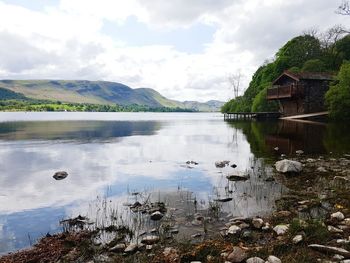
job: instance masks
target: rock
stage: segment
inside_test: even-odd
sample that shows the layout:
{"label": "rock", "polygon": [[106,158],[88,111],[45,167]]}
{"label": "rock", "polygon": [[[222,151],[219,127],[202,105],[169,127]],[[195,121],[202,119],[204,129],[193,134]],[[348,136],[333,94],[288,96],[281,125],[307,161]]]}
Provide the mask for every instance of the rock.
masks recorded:
{"label": "rock", "polygon": [[232,164],[231,167],[232,168],[236,168],[238,166],[236,164]]}
{"label": "rock", "polygon": [[349,244],[350,242],[350,240],[346,239],[338,239],[336,240],[337,244]]}
{"label": "rock", "polygon": [[201,237],[203,235],[201,233],[197,233],[192,235],[191,236],[192,240],[193,239]]}
{"label": "rock", "polygon": [[230,197],[228,198],[224,198],[214,199],[214,201],[221,202],[228,202],[233,200],[234,199]]}
{"label": "rock", "polygon": [[344,231],[340,229],[330,225],[328,225],[327,228],[329,232],[334,233],[343,233]]}
{"label": "rock", "polygon": [[289,211],[282,210],[282,211],[275,212],[274,215],[276,217],[288,217],[292,215],[293,214]]}
{"label": "rock", "polygon": [[343,222],[341,223],[348,226],[350,226],[350,218],[345,218]]}
{"label": "rock", "polygon": [[160,241],[160,237],[155,235],[151,235],[153,236],[148,236],[144,237],[141,241],[141,243],[148,245],[151,245],[156,243]]}
{"label": "rock", "polygon": [[343,258],[345,257],[337,254],[333,256],[333,260],[334,259],[338,261],[345,259]]}
{"label": "rock", "polygon": [[274,149],[275,151],[279,151],[279,147],[275,147]]}
{"label": "rock", "polygon": [[246,263],[265,263],[265,260],[262,259],[258,257],[252,257],[248,259],[247,258]]}
{"label": "rock", "polygon": [[246,253],[242,248],[235,246],[230,254],[228,255],[227,260],[233,263],[239,263],[243,261],[247,258],[247,254]]}
{"label": "rock", "polygon": [[123,252],[125,250],[126,246],[124,243],[119,243],[121,244],[118,244],[108,250],[111,252]]}
{"label": "rock", "polygon": [[215,166],[218,168],[223,168],[228,165],[229,165],[230,161],[217,161],[216,163],[215,161]]}
{"label": "rock", "polygon": [[315,170],[318,172],[324,173],[328,171],[323,167],[319,167]]}
{"label": "rock", "polygon": [[150,217],[152,220],[156,221],[160,220],[163,216],[163,214],[161,212],[157,211],[153,213],[152,213]]}
{"label": "rock", "polygon": [[227,234],[232,235],[239,234],[241,232],[241,228],[235,225],[232,225],[232,227],[231,225],[227,231]]}
{"label": "rock", "polygon": [[272,229],[276,232],[277,235],[283,235],[288,231],[289,227],[289,225],[285,225],[281,224],[276,226]]}
{"label": "rock", "polygon": [[296,244],[300,243],[303,239],[303,236],[301,235],[296,235],[292,240],[293,243]]}
{"label": "rock", "polygon": [[275,163],[276,170],[279,172],[284,173],[300,173],[302,170],[302,164],[300,163],[301,162],[284,159]]}
{"label": "rock", "polygon": [[347,258],[350,257],[350,252],[344,249],[336,247],[327,246],[316,244],[312,244],[307,247],[309,247],[315,250],[326,253],[338,254],[343,256]]}
{"label": "rock", "polygon": [[300,155],[304,154],[304,151],[302,150],[297,150],[296,153],[298,155]]}
{"label": "rock", "polygon": [[146,245],[146,250],[149,251],[153,249],[153,245]]}
{"label": "rock", "polygon": [[271,227],[269,223],[267,221],[262,228],[263,231],[267,231],[270,230]]}
{"label": "rock", "polygon": [[246,239],[250,239],[252,236],[252,232],[249,230],[245,230],[243,231],[241,237],[242,235],[242,238]]}
{"label": "rock", "polygon": [[345,217],[343,213],[338,211],[338,212],[331,214],[331,219],[335,219],[339,221],[345,220],[344,219]]}
{"label": "rock", "polygon": [[345,259],[347,260],[343,260],[338,263],[350,263],[350,259]]}
{"label": "rock", "polygon": [[263,219],[259,218],[256,218],[252,219],[252,224],[255,228],[259,229],[262,228],[262,227],[264,223]]}
{"label": "rock", "polygon": [[127,253],[131,253],[129,254],[136,252],[137,248],[138,250],[138,245],[134,243],[130,243],[125,249],[124,252]]}
{"label": "rock", "polygon": [[249,175],[229,175],[225,177],[227,178],[227,179],[231,181],[245,181],[249,179]]}
{"label": "rock", "polygon": [[311,163],[316,162],[316,160],[311,158],[308,158],[306,161],[306,162]]}
{"label": "rock", "polygon": [[282,261],[278,258],[272,255],[271,255],[267,258],[267,262],[270,263],[282,263]]}
{"label": "rock", "polygon": [[53,178],[56,180],[61,180],[65,179],[68,175],[68,173],[64,171],[60,171],[56,172],[53,176]]}

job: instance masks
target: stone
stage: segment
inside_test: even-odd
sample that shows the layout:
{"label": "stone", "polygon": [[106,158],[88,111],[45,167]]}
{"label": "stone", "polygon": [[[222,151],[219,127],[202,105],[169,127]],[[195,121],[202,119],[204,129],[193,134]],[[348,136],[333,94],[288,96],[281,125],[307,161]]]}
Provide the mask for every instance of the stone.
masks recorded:
{"label": "stone", "polygon": [[163,218],[163,214],[161,212],[157,211],[153,213],[152,213],[150,217],[152,220],[157,221]]}
{"label": "stone", "polygon": [[267,262],[270,263],[282,263],[282,261],[278,258],[272,255],[271,255],[267,258]]}
{"label": "stone", "polygon": [[247,258],[247,254],[246,253],[242,248],[235,246],[230,254],[228,255],[227,260],[233,263],[238,263],[242,262]]}
{"label": "stone", "polygon": [[344,249],[336,247],[327,246],[316,244],[310,244],[312,245],[307,246],[315,250],[329,254],[330,253],[334,254],[338,254],[348,258],[349,256],[350,258],[350,252]]}
{"label": "stone", "polygon": [[270,230],[271,227],[269,223],[267,221],[262,228],[263,231],[267,231]]}
{"label": "stone", "polygon": [[141,242],[142,243],[147,245],[151,245],[159,242],[160,241],[160,237],[155,235],[150,235],[152,236],[147,236],[142,239]]}
{"label": "stone", "polygon": [[350,218],[345,218],[343,222],[342,223],[342,224],[350,226]]}
{"label": "stone", "polygon": [[328,171],[323,167],[319,167],[315,170],[318,172],[324,173]]}
{"label": "stone", "polygon": [[340,229],[330,225],[328,225],[327,228],[329,232],[334,233],[343,233],[344,231]]}
{"label": "stone", "polygon": [[259,218],[256,218],[252,219],[252,224],[255,228],[259,229],[262,228],[262,227],[264,223],[263,219]]}
{"label": "stone", "polygon": [[296,235],[292,240],[293,243],[296,244],[300,243],[303,239],[303,236],[301,235]]}
{"label": "stone", "polygon": [[298,155],[300,155],[304,154],[304,151],[302,150],[297,150],[296,153]]}
{"label": "stone", "polygon": [[248,259],[247,258],[246,263],[265,263],[265,260],[262,259],[258,257],[252,257]]}
{"label": "stone", "polygon": [[215,166],[218,168],[223,168],[228,165],[229,165],[230,161],[217,161],[216,163],[215,161]]}
{"label": "stone", "polygon": [[316,162],[316,160],[311,158],[308,158],[306,161],[306,162],[311,163]]}
{"label": "stone", "polygon": [[249,175],[229,175],[225,177],[230,181],[245,181],[249,179]]}
{"label": "stone", "polygon": [[288,217],[292,215],[293,214],[289,211],[284,210],[276,212],[274,214],[275,217]]}
{"label": "stone", "polygon": [[336,254],[333,256],[333,259],[339,261],[344,259],[344,256]]}
{"label": "stone", "polygon": [[138,250],[138,245],[134,243],[130,243],[125,249],[124,252],[127,253],[131,253],[129,254],[136,252],[137,248]]}
{"label": "stone", "polygon": [[68,175],[68,173],[64,171],[60,171],[56,172],[53,176],[53,178],[56,180],[61,180],[65,179]]}
{"label": "stone", "polygon": [[345,259],[347,260],[343,260],[338,263],[350,263],[350,259]]}
{"label": "stone", "polygon": [[201,237],[203,235],[201,233],[197,233],[192,235],[191,236],[192,240],[193,239]]}
{"label": "stone", "polygon": [[283,235],[288,231],[289,227],[289,225],[285,225],[282,224],[278,225],[273,228],[274,232],[278,235]]}
{"label": "stone", "polygon": [[123,252],[125,250],[126,246],[124,243],[119,243],[121,244],[118,244],[108,250],[111,252]]}
{"label": "stone", "polygon": [[284,173],[300,173],[302,170],[302,164],[300,163],[301,162],[284,159],[275,163],[276,170],[279,172]]}
{"label": "stone", "polygon": [[235,225],[232,225],[232,227],[231,225],[227,231],[227,234],[232,235],[239,234],[241,232],[241,228]]}
{"label": "stone", "polygon": [[339,212],[336,212],[332,214],[331,215],[331,219],[335,219],[339,221],[345,220],[344,219],[345,217],[343,213],[338,211]]}

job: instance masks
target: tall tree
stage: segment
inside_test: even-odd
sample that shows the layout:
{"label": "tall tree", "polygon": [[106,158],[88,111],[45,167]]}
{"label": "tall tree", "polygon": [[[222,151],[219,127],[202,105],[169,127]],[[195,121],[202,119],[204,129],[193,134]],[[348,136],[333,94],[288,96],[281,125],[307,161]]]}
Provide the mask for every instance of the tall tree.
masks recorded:
{"label": "tall tree", "polygon": [[350,4],[349,0],[343,0],[341,4],[338,8],[337,13],[339,14],[346,15],[350,15]]}

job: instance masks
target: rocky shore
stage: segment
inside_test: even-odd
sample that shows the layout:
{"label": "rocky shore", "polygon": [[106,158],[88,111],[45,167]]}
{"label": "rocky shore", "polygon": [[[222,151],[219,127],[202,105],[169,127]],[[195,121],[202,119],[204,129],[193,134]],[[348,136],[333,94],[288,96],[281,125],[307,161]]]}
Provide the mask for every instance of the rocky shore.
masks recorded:
{"label": "rocky shore", "polygon": [[[125,227],[111,225],[89,231],[83,226],[89,222],[87,218],[79,217],[65,221],[67,231],[60,234],[44,237],[32,248],[7,255],[0,258],[0,263],[19,262],[82,262],[86,263],[101,262],[218,262],[276,263],[283,262],[290,263],[333,262],[350,263],[350,155],[334,156],[305,156],[302,151],[297,151],[295,155],[287,159],[283,157],[275,163],[275,170],[269,178],[280,182],[290,190],[276,201],[276,210],[270,216],[258,216],[250,218],[240,218],[229,215],[209,217],[200,211],[194,214],[189,229],[197,229],[190,239],[178,239],[179,227],[177,221],[170,220],[173,210],[161,202],[136,202],[129,205],[130,211],[147,216],[156,228],[136,233]],[[105,243],[96,242],[96,237],[102,233],[112,233],[113,239]],[[239,183],[250,180],[249,176],[243,175],[232,176],[227,180],[235,180]],[[214,163],[217,167],[228,166],[228,161]],[[215,201],[218,202],[231,202],[230,198]]]}

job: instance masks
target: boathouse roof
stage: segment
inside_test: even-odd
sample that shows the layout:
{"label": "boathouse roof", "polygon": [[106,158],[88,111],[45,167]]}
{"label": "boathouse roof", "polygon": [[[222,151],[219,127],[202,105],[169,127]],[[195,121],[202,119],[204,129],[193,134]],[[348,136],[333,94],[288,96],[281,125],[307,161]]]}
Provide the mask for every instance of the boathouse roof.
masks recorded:
{"label": "boathouse roof", "polygon": [[288,77],[293,79],[297,81],[304,80],[332,80],[334,79],[334,75],[330,73],[326,72],[302,72],[296,73],[288,71],[284,71],[280,76],[273,81],[272,85],[278,84],[279,81],[283,78]]}

